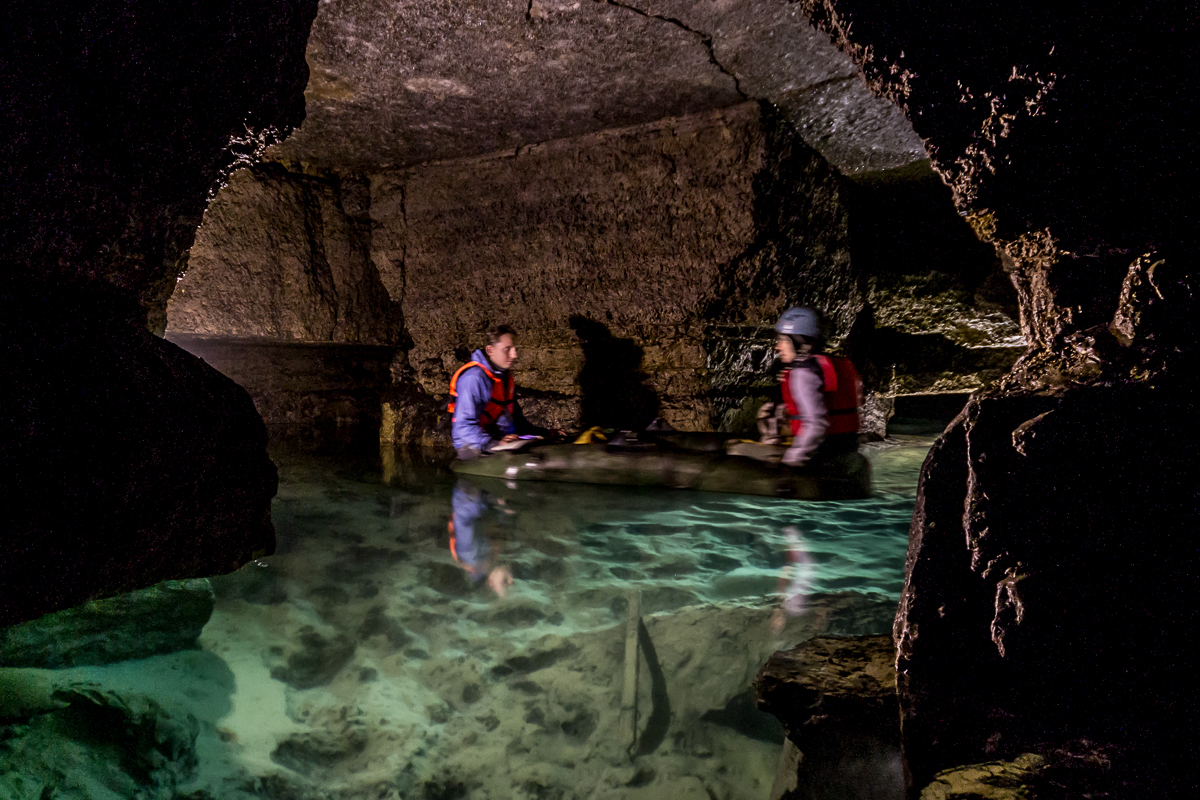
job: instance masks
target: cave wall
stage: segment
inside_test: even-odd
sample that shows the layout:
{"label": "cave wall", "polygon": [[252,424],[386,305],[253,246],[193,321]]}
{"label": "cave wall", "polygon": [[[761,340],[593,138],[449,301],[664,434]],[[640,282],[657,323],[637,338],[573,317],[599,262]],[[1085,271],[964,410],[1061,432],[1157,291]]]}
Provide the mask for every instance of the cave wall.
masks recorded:
{"label": "cave wall", "polygon": [[163,329],[166,306],[209,195],[236,164],[247,161],[303,120],[304,46],[317,3],[301,0],[183,2],[167,6],[137,1],[94,4],[77,15],[64,16],[35,5],[12,7],[0,38],[0,107],[5,119],[0,148],[7,181],[0,203],[0,314],[5,368],[0,389],[6,398],[0,418],[0,480],[7,489],[0,574],[0,626],[162,580],[226,572],[275,545],[269,515],[276,473],[265,452],[265,430],[243,389],[151,331]]}
{"label": "cave wall", "polygon": [[237,173],[212,204],[170,308],[169,337],[205,357],[248,389],[267,422],[349,421],[356,406],[367,422],[387,376],[373,390],[354,376],[359,351],[345,350],[348,395],[299,365],[296,352],[270,348],[270,343],[326,343],[319,360],[333,366],[338,345],[376,342],[398,346],[383,436],[386,441],[420,442],[452,374],[495,321],[507,320],[521,331],[520,372],[526,407],[553,424],[637,427],[657,415],[688,429],[747,429],[759,403],[775,394],[769,324],[790,303],[808,303],[828,312],[833,342],[857,361],[873,396],[868,426],[882,433],[894,393],[970,392],[1003,375],[1026,347],[1016,321],[1016,295],[995,254],[954,211],[948,189],[926,164],[845,179],[802,142],[791,125],[768,106],[745,105],[476,157],[366,175],[305,175],[271,164]]}
{"label": "cave wall", "polygon": [[1076,761],[1114,796],[1191,796],[1188,738],[1196,703],[1180,693],[1196,622],[1191,590],[1198,572],[1188,527],[1199,499],[1195,485],[1179,477],[1197,457],[1197,424],[1190,382],[1197,362],[1195,227],[1184,219],[1193,175],[1187,122],[1195,97],[1194,15],[1180,2],[1133,9],[1092,4],[1068,14],[1033,3],[980,7],[927,3],[920,12],[856,0],[819,0],[802,5],[863,67],[874,89],[898,102],[930,148],[935,168],[951,188],[957,210],[997,252],[1017,291],[1022,331],[1032,346],[999,385],[974,397],[931,454],[923,471],[895,634],[906,757],[918,790],[941,768],[1063,747],[1089,751]]}
{"label": "cave wall", "polygon": [[167,334],[309,343],[328,342],[394,346],[403,327],[399,307],[392,302],[372,263],[369,188],[364,180],[345,175],[333,180],[287,173],[269,164],[236,171],[209,205],[189,255],[187,274],[181,277],[168,305]]}
{"label": "cave wall", "polygon": [[[750,388],[769,392],[770,324],[786,306],[803,301],[829,310],[835,332],[848,330],[862,306],[860,277],[850,268],[841,185],[834,171],[771,109],[750,104],[468,159],[458,159],[360,177],[290,173],[275,165],[237,172],[208,210],[191,257],[191,268],[170,302],[169,338],[215,358],[223,340],[252,340],[256,355],[271,343],[381,344],[399,347],[392,371],[397,383],[387,414],[407,403],[408,422],[384,432],[386,440],[416,441],[456,370],[495,322],[508,322],[520,330],[519,380],[526,410],[549,424],[637,427],[660,415],[678,427],[704,430],[727,422]],[[330,417],[337,408],[297,411],[325,389],[288,372],[291,392],[259,356],[261,371],[227,357],[219,366],[250,390],[268,421]]]}
{"label": "cave wall", "polygon": [[[408,358],[424,391],[444,394],[450,376],[492,323],[506,321],[521,331],[520,383],[555,424],[638,424],[659,415],[680,428],[709,429],[713,423],[710,338],[713,325],[747,324],[769,346],[764,329],[785,306],[802,299],[829,308],[840,325],[853,317],[859,287],[848,269],[845,213],[833,173],[816,154],[790,136],[786,124],[754,103],[725,110],[553,142],[494,157],[445,162],[372,177],[372,206],[378,225],[376,263],[393,296],[403,295],[404,316],[412,345]],[[597,379],[596,369],[607,373],[585,388],[600,393],[623,381],[626,394],[608,393],[599,404],[580,396],[580,380]],[[631,402],[645,419],[626,419],[620,406]],[[769,207],[784,191],[792,197],[783,209]]]}
{"label": "cave wall", "polygon": [[851,258],[866,277],[865,308],[845,346],[861,367],[868,385],[887,395],[967,393],[987,387],[1003,377],[1028,347],[1018,323],[1017,295],[993,247],[981,241],[955,209],[950,190],[926,162],[897,172],[863,175],[845,182],[850,218]]}
{"label": "cave wall", "polygon": [[188,258],[188,269],[169,300],[166,338],[209,363],[248,391],[258,412],[276,435],[309,439],[318,429],[321,437],[354,438],[368,428],[378,428],[382,394],[391,382],[391,363],[404,331],[401,306],[390,297],[373,263],[369,181],[358,175],[315,176],[290,173],[274,164],[260,164],[235,172],[209,205]]}

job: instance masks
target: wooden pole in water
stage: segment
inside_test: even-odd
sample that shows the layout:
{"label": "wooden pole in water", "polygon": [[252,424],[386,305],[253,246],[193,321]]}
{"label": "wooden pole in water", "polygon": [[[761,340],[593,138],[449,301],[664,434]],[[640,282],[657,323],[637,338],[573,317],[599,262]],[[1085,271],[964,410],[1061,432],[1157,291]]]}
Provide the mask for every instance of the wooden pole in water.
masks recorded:
{"label": "wooden pole in water", "polygon": [[625,735],[630,753],[634,752],[637,735],[637,709],[639,660],[640,591],[636,588],[630,591],[628,607],[625,647],[625,664],[623,690],[620,709],[620,731]]}

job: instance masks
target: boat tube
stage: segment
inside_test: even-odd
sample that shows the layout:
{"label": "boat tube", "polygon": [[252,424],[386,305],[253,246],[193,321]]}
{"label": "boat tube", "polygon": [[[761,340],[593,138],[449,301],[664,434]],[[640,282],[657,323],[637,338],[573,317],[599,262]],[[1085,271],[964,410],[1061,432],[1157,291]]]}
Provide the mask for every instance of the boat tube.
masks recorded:
{"label": "boat tube", "polygon": [[496,453],[468,461],[455,461],[451,467],[456,473],[512,481],[542,481],[683,489],[811,500],[839,500],[860,499],[870,496],[870,462],[857,452],[821,459],[800,469],[783,468],[777,463],[785,448],[740,441],[718,434],[677,434],[670,438],[622,443],[554,444],[530,443],[519,450]]}

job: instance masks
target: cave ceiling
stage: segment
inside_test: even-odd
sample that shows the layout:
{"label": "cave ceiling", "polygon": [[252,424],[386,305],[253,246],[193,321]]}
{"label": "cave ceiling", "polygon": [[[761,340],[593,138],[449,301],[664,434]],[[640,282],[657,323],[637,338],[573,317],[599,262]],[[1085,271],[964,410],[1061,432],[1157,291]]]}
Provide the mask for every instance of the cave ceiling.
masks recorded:
{"label": "cave ceiling", "polygon": [[307,119],[295,134],[268,154],[269,159],[315,171],[371,171],[514,149],[535,143],[729,106],[754,98],[771,102],[790,118],[804,139],[847,175],[901,167],[926,158],[922,143],[897,107],[872,95],[851,60],[812,27],[796,5],[778,0],[484,0],[321,0],[308,44]]}

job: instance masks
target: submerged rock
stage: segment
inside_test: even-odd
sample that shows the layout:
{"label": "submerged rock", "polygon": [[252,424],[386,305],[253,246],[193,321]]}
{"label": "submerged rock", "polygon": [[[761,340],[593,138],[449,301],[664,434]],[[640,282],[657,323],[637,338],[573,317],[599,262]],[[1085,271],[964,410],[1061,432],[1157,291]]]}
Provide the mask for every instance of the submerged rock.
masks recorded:
{"label": "submerged rock", "polygon": [[367,744],[367,734],[361,725],[352,721],[339,731],[318,730],[291,737],[281,742],[271,754],[272,761],[305,776],[311,776],[335,767],[363,753]]}
{"label": "submerged rock", "polygon": [[295,646],[283,652],[280,656],[284,663],[270,668],[271,677],[281,681],[296,689],[309,689],[327,684],[352,660],[357,646],[354,640],[344,634],[330,631],[327,635],[310,626],[305,626],[299,632],[294,642]]}
{"label": "submerged rock", "polygon": [[194,647],[214,608],[213,589],[207,578],[184,581],[169,581],[150,588],[102,600],[90,601],[79,606],[0,630],[0,667],[36,667],[53,669],[137,659]]}
{"label": "submerged rock", "polygon": [[171,800],[177,796],[177,789],[195,774],[198,763],[196,748],[199,725],[195,717],[170,715],[155,701],[139,695],[120,695],[83,684],[55,691],[54,700],[63,707],[34,716],[23,724],[0,726],[0,796],[17,800],[36,800],[51,797],[135,797],[147,800]]}
{"label": "submerged rock", "polygon": [[[774,653],[753,681],[760,708],[775,714],[787,731],[789,741],[804,757],[784,758],[777,781],[778,798],[843,797],[903,799],[905,790],[904,770],[901,764],[899,714],[894,663],[894,648],[890,636],[818,636],[790,650]],[[795,770],[786,776],[782,771],[786,765]]]}

